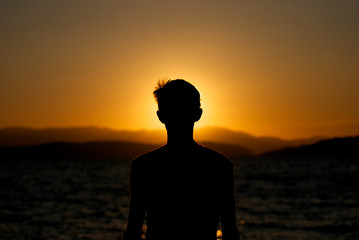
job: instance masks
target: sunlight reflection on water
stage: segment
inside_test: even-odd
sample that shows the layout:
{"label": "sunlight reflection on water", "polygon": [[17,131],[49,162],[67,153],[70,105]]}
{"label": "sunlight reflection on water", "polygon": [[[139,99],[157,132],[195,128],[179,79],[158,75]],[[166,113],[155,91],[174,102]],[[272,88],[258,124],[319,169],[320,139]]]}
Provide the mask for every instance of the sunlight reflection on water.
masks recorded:
{"label": "sunlight reflection on water", "polygon": [[221,230],[217,230],[217,239],[222,239],[222,231]]}

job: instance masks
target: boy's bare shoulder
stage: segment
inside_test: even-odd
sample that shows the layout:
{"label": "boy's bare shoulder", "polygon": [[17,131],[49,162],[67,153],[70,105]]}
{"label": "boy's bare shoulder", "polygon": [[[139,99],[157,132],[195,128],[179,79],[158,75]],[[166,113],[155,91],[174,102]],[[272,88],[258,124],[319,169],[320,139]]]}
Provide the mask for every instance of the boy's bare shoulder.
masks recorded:
{"label": "boy's bare shoulder", "polygon": [[235,166],[235,162],[233,161],[229,158],[223,154],[217,151],[205,146],[201,145],[203,149],[203,150],[206,154],[207,158],[218,163],[225,165],[232,168]]}
{"label": "boy's bare shoulder", "polygon": [[144,153],[131,160],[131,164],[142,165],[151,162],[156,159],[163,155],[165,150],[165,147],[163,146],[161,146],[159,147]]}
{"label": "boy's bare shoulder", "polygon": [[[235,163],[225,155],[203,145],[198,145],[198,149],[197,147],[196,150],[188,152],[190,154],[186,156],[187,160],[192,161],[193,165],[196,162],[200,164],[204,164],[208,166],[214,166],[228,168],[233,168],[235,165]],[[150,168],[154,166],[160,165],[174,159],[167,159],[169,155],[169,151],[165,144],[162,146],[145,153],[141,154],[131,161],[131,165],[135,165],[142,168]]]}

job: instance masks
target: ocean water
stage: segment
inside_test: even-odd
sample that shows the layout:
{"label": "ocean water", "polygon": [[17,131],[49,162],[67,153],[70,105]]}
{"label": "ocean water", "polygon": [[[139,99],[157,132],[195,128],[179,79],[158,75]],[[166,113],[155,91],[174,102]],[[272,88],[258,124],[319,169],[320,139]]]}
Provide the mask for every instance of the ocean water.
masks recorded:
{"label": "ocean water", "polygon": [[[121,239],[127,220],[129,200],[129,160],[51,160],[12,160],[2,159],[0,171],[0,239],[106,239]],[[359,239],[359,188],[357,183],[359,179],[359,159],[344,158],[340,159],[322,158],[293,158],[250,158],[236,159],[237,165],[235,172],[235,191],[237,202],[237,218],[242,240],[278,240],[282,239],[297,240],[335,240],[344,240]]]}
{"label": "ocean water", "polygon": [[293,158],[275,158],[245,159],[239,160],[239,175],[237,179],[236,191],[238,198],[237,216],[240,223],[240,227],[243,239],[277,239],[310,240],[359,239],[359,184],[359,159],[344,158],[340,159],[320,158]]}

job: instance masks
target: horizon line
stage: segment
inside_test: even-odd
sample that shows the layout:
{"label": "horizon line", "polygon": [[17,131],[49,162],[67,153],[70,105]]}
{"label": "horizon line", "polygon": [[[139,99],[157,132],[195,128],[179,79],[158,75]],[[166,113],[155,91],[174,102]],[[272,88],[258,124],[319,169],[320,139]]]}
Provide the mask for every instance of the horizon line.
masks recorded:
{"label": "horizon line", "polygon": [[[152,131],[166,131],[166,129],[156,128],[148,128],[134,129],[126,128],[128,129],[122,128],[118,128],[106,126],[100,126],[90,124],[92,125],[88,125],[60,126],[46,126],[42,127],[26,126],[6,126],[0,127],[0,130],[9,129],[29,129],[34,130],[57,129],[62,129],[91,128],[106,129],[114,131],[127,131],[131,132]],[[304,139],[319,138],[327,138],[325,139],[333,138],[352,137],[359,136],[359,133],[355,134],[347,135],[314,135],[303,137],[293,137],[289,138],[281,137],[274,135],[261,135],[253,134],[249,132],[230,128],[221,126],[216,126],[206,125],[208,126],[195,127],[195,129],[199,129],[212,128],[221,129],[232,132],[239,133],[247,134],[254,137],[259,138],[275,138],[287,141]]]}

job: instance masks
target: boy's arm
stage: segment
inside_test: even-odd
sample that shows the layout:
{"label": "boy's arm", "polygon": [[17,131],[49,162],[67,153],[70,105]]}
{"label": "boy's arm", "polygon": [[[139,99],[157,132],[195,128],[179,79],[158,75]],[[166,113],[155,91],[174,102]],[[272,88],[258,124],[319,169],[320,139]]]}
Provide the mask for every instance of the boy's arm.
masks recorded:
{"label": "boy's arm", "polygon": [[234,186],[234,180],[233,167],[225,169],[227,170],[224,172],[223,181],[223,193],[221,219],[222,226],[223,240],[239,240],[240,238],[236,222],[236,211],[235,207]]}
{"label": "boy's arm", "polygon": [[130,202],[129,211],[128,222],[126,231],[125,231],[123,239],[126,240],[141,240],[142,230],[142,226],[144,221],[146,208],[145,208],[143,191],[143,187],[141,183],[141,177],[143,177],[137,166],[136,161],[132,161],[131,164],[130,180],[131,198]]}

